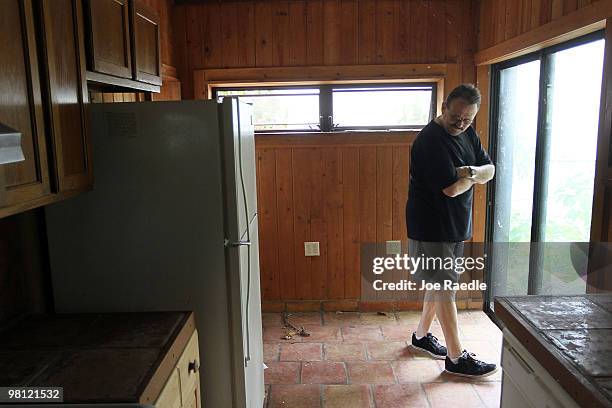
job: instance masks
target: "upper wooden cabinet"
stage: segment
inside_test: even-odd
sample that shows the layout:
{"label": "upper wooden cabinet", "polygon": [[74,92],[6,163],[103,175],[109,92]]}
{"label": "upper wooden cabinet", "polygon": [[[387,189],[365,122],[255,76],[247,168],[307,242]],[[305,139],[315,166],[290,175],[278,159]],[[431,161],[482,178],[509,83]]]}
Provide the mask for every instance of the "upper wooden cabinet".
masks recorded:
{"label": "upper wooden cabinet", "polygon": [[88,50],[88,64],[90,70],[119,77],[132,79],[132,63],[129,16],[129,7],[128,0],[86,0],[84,5],[85,11],[85,19],[87,27],[86,33]]}
{"label": "upper wooden cabinet", "polygon": [[50,125],[53,166],[53,188],[60,192],[91,187],[93,177],[91,161],[91,152],[89,140],[86,108],[89,101],[85,73],[84,35],[82,17],[81,2],[76,0],[40,1],[40,10],[43,33],[42,43],[45,59],[43,66],[46,78],[45,82]]}
{"label": "upper wooden cabinet", "polygon": [[159,18],[155,12],[144,4],[138,1],[132,1],[132,22],[133,26],[132,35],[133,63],[134,79],[140,81],[158,85],[162,85],[161,70],[160,35]]}
{"label": "upper wooden cabinet", "polygon": [[0,5],[0,52],[2,56],[0,74],[0,122],[22,133],[22,148],[25,160],[15,163],[0,165],[0,207],[12,206],[42,197],[50,192],[49,177],[47,162],[46,139],[35,35],[33,7],[30,0],[1,0]]}
{"label": "upper wooden cabinet", "polygon": [[[88,74],[88,78],[98,83],[105,83],[126,88],[149,90],[146,86],[161,86],[161,63],[159,17],[155,11],[139,1],[133,0],[84,0],[88,70],[93,72]],[[106,79],[98,74],[111,75]],[[121,82],[116,79],[121,78],[129,80]],[[138,83],[144,83],[145,87],[139,86]],[[154,90],[160,91],[158,87]]]}

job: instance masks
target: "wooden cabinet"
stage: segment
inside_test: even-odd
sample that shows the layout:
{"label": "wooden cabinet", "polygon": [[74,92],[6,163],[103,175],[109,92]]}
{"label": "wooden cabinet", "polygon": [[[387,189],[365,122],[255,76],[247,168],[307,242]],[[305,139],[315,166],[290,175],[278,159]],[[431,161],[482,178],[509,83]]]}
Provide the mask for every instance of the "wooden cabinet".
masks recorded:
{"label": "wooden cabinet", "polygon": [[[145,90],[158,91],[161,84],[161,62],[159,17],[155,11],[140,1],[136,0],[85,0],[84,5],[88,63],[86,68],[90,71],[86,77],[99,85],[106,84],[128,88]],[[151,84],[157,87],[151,88]]]}
{"label": "wooden cabinet", "polygon": [[124,78],[132,78],[130,29],[129,18],[129,7],[128,0],[86,0],[85,5],[85,13],[89,65],[89,69],[96,72]]}
{"label": "wooden cabinet", "polygon": [[50,189],[47,161],[46,140],[35,36],[33,7],[30,0],[3,0],[0,4],[0,50],[2,57],[2,69],[0,69],[0,122],[22,133],[22,148],[25,160],[20,162],[0,165],[0,207],[11,206],[39,198],[49,193]]}
{"label": "wooden cabinet", "polygon": [[177,364],[161,392],[154,405],[158,408],[197,408],[201,407],[199,370],[200,360],[198,342],[197,330],[195,330],[192,335],[179,359]]}
{"label": "wooden cabinet", "polygon": [[6,216],[68,197],[91,187],[92,183],[91,153],[87,130],[87,116],[88,92],[85,78],[84,41],[81,0],[61,0],[33,2],[29,0],[8,0],[0,2],[0,50],[2,54],[2,69],[0,75],[0,122],[23,133],[21,144],[25,158],[22,162],[0,165],[0,217]]}
{"label": "wooden cabinet", "polygon": [[159,18],[155,12],[140,1],[132,1],[132,39],[134,79],[140,81],[158,85],[162,85],[161,70],[160,35]]}
{"label": "wooden cabinet", "polygon": [[0,218],[66,198],[91,188],[93,183],[92,154],[88,133],[87,112],[89,101],[88,82],[116,87],[158,92],[161,84],[161,63],[159,18],[153,10],[134,0],[1,0],[0,5],[0,50],[2,57],[0,76],[0,123],[22,133],[21,145],[25,160],[16,163],[0,164]]}
{"label": "wooden cabinet", "polygon": [[47,102],[49,113],[53,166],[53,184],[55,192],[89,188],[92,184],[91,150],[88,136],[86,107],[89,101],[85,73],[85,60],[81,1],[73,0],[55,0],[50,2],[40,2],[40,11],[43,35],[42,41],[46,60],[43,65],[46,76]]}

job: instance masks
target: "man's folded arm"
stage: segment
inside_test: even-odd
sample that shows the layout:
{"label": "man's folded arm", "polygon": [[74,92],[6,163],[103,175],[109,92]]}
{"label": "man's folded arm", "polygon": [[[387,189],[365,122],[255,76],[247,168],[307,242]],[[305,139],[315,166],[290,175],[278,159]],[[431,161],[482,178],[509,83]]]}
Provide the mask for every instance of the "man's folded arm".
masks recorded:
{"label": "man's folded arm", "polygon": [[442,192],[449,197],[455,197],[467,191],[475,184],[485,184],[493,178],[495,173],[495,166],[492,164],[487,164],[480,166],[470,166],[475,172],[474,176],[470,176],[468,166],[458,167],[457,169],[458,180],[452,184],[442,189]]}
{"label": "man's folded arm", "polygon": [[473,179],[461,177],[456,182],[445,188],[442,191],[444,194],[450,197],[455,197],[467,191],[472,187],[474,183]]}

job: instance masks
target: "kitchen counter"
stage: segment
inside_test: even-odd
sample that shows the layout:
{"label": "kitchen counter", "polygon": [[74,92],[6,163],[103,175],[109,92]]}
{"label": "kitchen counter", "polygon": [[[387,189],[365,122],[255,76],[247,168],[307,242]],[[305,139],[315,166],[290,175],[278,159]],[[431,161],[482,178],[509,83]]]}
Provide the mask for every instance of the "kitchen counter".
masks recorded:
{"label": "kitchen counter", "polygon": [[177,361],[195,329],[193,312],[153,312],[145,313],[77,314],[35,315],[25,316],[0,328],[0,386],[63,386],[65,403],[120,403],[151,404],[155,402],[166,381],[177,365]]}
{"label": "kitchen counter", "polygon": [[512,334],[580,407],[612,407],[612,295],[602,293],[602,295],[497,297],[495,301],[495,313]]}

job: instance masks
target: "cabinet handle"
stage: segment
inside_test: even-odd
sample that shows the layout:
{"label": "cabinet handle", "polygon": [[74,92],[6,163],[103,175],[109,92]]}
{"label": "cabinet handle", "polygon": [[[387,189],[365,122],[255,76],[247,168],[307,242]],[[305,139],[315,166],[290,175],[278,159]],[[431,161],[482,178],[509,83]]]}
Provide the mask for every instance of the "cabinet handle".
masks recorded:
{"label": "cabinet handle", "polygon": [[535,372],[534,371],[520,354],[512,348],[508,348],[508,350],[514,357],[528,374],[532,374]]}
{"label": "cabinet handle", "polygon": [[192,371],[195,373],[199,371],[200,365],[198,361],[196,360],[192,361],[190,361],[188,365],[188,373],[191,373]]}

